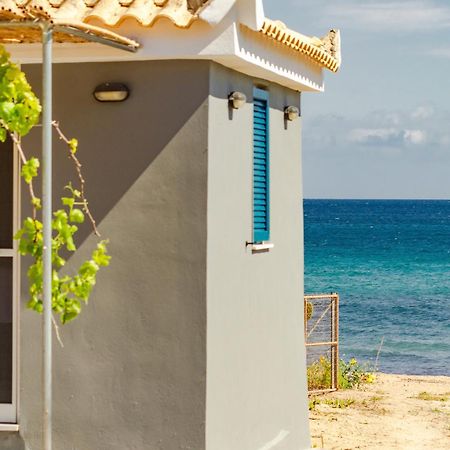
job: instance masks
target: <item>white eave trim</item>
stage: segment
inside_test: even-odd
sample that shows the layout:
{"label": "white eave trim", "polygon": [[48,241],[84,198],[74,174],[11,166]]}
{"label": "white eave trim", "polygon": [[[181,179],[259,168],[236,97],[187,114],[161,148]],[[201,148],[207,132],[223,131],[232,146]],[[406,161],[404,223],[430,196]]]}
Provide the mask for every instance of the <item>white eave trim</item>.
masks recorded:
{"label": "white eave trim", "polygon": [[316,63],[310,60],[307,56],[296,53],[294,53],[283,45],[249,29],[243,26],[238,26],[236,30],[237,41],[236,48],[236,52],[241,61],[244,61],[253,67],[247,74],[266,79],[288,87],[295,90],[321,92],[324,90],[324,84],[323,69]]}
{"label": "white eave trim", "polygon": [[236,0],[211,0],[207,7],[202,10],[199,15],[200,19],[203,20],[213,26],[218,24],[223,21],[227,14],[229,14],[236,2]]}
{"label": "white eave trim", "polygon": [[226,16],[234,13],[234,18],[237,22],[247,26],[256,31],[262,28],[265,18],[264,8],[262,0],[211,0],[211,2],[200,12],[199,17],[211,25],[216,25],[225,20]]}
{"label": "white eave trim", "polygon": [[[176,28],[169,20],[160,20],[150,28],[143,28],[131,21],[123,22],[119,32],[140,42],[142,46],[137,53],[129,53],[95,44],[54,44],[54,62],[61,63],[97,62],[190,59],[212,60],[245,74],[282,85],[298,91],[311,91],[320,92],[324,90],[323,75],[323,68],[305,55],[300,54],[248,27],[237,23],[231,16],[213,28],[203,21],[195,21],[188,30]],[[41,44],[13,44],[6,46],[17,61],[23,64],[41,62]]]}
{"label": "white eave trim", "polygon": [[237,0],[238,8],[238,23],[245,25],[255,31],[261,30],[265,20],[265,16],[263,4],[262,0]]}

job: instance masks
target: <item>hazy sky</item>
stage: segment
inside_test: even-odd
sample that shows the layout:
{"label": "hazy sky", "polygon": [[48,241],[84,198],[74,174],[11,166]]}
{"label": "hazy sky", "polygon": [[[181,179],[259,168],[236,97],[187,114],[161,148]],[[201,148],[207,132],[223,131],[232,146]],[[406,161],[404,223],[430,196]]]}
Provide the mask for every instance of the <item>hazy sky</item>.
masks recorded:
{"label": "hazy sky", "polygon": [[339,74],[326,73],[326,93],[303,95],[303,130],[304,189],[306,198],[450,198],[450,1],[436,0],[264,0],[267,17],[281,20],[294,29],[305,34],[323,36],[329,28],[340,28],[342,37],[343,64]]}

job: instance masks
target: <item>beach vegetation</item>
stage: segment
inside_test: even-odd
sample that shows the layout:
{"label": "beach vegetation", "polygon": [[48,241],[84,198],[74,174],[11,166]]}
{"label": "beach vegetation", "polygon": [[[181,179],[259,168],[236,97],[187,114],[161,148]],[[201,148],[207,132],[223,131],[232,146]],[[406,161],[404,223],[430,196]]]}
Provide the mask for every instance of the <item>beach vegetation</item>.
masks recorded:
{"label": "beach vegetation", "polygon": [[316,406],[320,405],[321,402],[319,398],[315,397],[313,397],[313,398],[309,400],[309,409],[310,411],[314,411],[316,408]]}
{"label": "beach vegetation", "polygon": [[449,401],[450,397],[450,392],[449,392],[442,394],[434,394],[424,391],[418,394],[415,398],[422,400],[429,401],[437,401],[444,402]]}
{"label": "beach vegetation", "polygon": [[332,366],[331,359],[324,356],[322,356],[317,360],[315,361],[307,367],[308,390],[317,390],[326,389],[332,386]]}
{"label": "beach vegetation", "polygon": [[[376,376],[374,372],[364,365],[360,364],[354,357],[347,362],[342,359],[339,361],[338,374],[338,389],[347,389],[358,388],[361,384],[372,383],[376,380]],[[332,384],[332,359],[322,356],[320,358],[309,365],[307,369],[308,389],[312,391],[317,390],[328,389]]]}
{"label": "beach vegetation", "polygon": [[323,403],[333,408],[343,409],[348,407],[354,404],[355,400],[351,398],[341,399],[333,398],[329,398],[331,399],[326,399]]}
{"label": "beach vegetation", "polygon": [[431,412],[442,415],[450,416],[450,411],[448,411],[444,409],[439,408],[435,407],[437,408],[432,408]]}
{"label": "beach vegetation", "polygon": [[336,398],[327,398],[321,399],[317,397],[313,397],[309,402],[309,410],[314,411],[318,405],[326,405],[332,408],[337,409],[344,409],[354,404],[355,404],[356,400],[352,398],[346,398],[342,399]]}
{"label": "beach vegetation", "polygon": [[372,383],[376,380],[376,376],[373,370],[372,370],[366,365],[359,363],[354,357],[347,362],[342,359],[339,362],[338,380],[339,388],[344,389],[358,388],[362,384]]}

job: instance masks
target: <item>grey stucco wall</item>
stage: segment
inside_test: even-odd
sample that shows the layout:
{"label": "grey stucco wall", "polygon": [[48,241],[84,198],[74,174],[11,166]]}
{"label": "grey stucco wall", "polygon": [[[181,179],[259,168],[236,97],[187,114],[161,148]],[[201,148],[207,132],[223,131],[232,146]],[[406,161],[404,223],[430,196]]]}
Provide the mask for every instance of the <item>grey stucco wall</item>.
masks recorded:
{"label": "grey stucco wall", "polygon": [[[301,120],[285,125],[282,112],[286,105],[299,105],[299,94],[276,85],[268,85],[271,107],[271,239],[276,247],[267,253],[253,254],[244,244],[252,238],[252,86],[265,84],[211,62],[162,61],[155,62],[58,65],[54,67],[55,116],[69,137],[76,136],[80,142],[79,154],[84,166],[88,195],[104,238],[110,238],[111,266],[100,274],[96,290],[80,318],[61,329],[65,347],[54,344],[54,448],[58,450],[204,450],[253,450],[270,449],[303,450],[309,447],[303,330],[303,227],[301,205]],[[20,327],[20,435],[0,433],[0,448],[12,450],[39,450],[41,423],[41,335],[39,318],[25,308],[24,294]],[[91,96],[96,85],[105,81],[123,81],[131,87],[131,97],[123,104],[99,104]],[[54,149],[54,202],[69,178],[75,179],[73,168],[59,142]],[[95,242],[86,225],[81,231],[83,244],[69,262],[68,271],[86,258]],[[243,108],[230,114],[226,98],[233,89],[245,92],[249,101]],[[25,66],[28,78],[40,93],[40,66]],[[38,129],[25,142],[30,151],[40,148]],[[21,287],[26,290],[25,275]]]}
{"label": "grey stucco wall", "polygon": [[[76,136],[80,142],[79,156],[83,163],[88,195],[103,237],[110,239],[111,266],[99,275],[98,286],[80,318],[61,328],[65,349],[54,343],[54,448],[60,450],[203,449],[205,432],[204,417],[206,384],[206,240],[208,79],[209,62],[152,62],[54,65],[54,115],[69,136]],[[40,448],[41,411],[40,384],[40,322],[37,316],[24,308],[21,315],[20,430],[30,450]],[[96,85],[105,81],[125,82],[131,88],[131,96],[126,102],[117,104],[100,104],[93,99],[92,92]],[[54,151],[54,202],[58,199],[62,188],[75,174],[62,146],[57,142]],[[70,261],[68,271],[86,258],[95,243],[86,226],[83,231],[84,243]],[[25,66],[28,78],[39,93],[40,87],[40,66]],[[25,144],[30,151],[40,147],[38,130]],[[6,438],[0,432],[0,448]]]}
{"label": "grey stucco wall", "polygon": [[[239,75],[221,66],[213,64],[211,72],[211,93],[209,107],[208,212],[207,309],[207,391],[206,450],[250,450],[269,449],[303,450],[310,447],[309,436],[303,322],[303,234],[301,172],[301,120],[285,124],[283,110],[286,105],[300,106],[300,94],[281,87]],[[270,95],[271,239],[275,246],[270,252],[254,254],[245,244],[252,241],[252,178],[253,164],[252,143],[253,103],[253,86],[266,87]],[[227,95],[234,90],[245,92],[248,100],[246,105],[230,115],[227,106]]]}

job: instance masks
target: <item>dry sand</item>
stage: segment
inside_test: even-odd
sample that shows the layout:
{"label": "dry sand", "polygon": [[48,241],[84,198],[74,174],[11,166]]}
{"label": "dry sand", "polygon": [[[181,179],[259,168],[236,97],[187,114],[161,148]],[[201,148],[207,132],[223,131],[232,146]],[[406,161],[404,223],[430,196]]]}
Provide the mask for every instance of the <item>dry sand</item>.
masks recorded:
{"label": "dry sand", "polygon": [[[378,374],[376,381],[357,390],[340,391],[316,397],[319,402],[310,413],[310,423],[313,447],[331,450],[363,449],[408,450],[450,450],[450,377],[414,376]],[[345,399],[354,400],[352,404],[345,406]],[[341,408],[337,407],[337,401],[341,401]]]}

